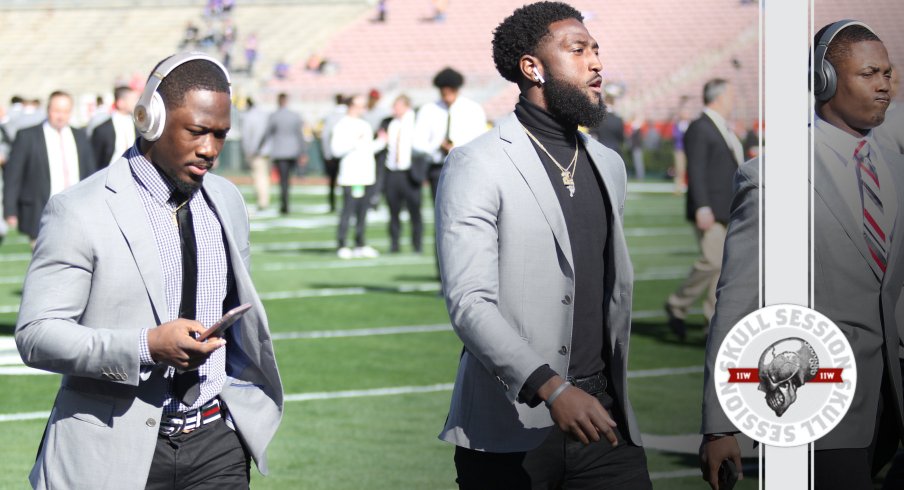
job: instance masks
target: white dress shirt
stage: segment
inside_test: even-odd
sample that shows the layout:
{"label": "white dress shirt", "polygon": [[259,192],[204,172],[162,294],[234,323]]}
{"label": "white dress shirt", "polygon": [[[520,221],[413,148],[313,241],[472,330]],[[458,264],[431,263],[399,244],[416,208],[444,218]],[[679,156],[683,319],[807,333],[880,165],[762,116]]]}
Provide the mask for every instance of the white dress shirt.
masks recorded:
{"label": "white dress shirt", "polygon": [[50,197],[79,182],[80,178],[80,170],[77,150],[74,137],[69,125],[58,131],[46,121],[43,126],[50,172]]}
{"label": "white dress shirt", "polygon": [[448,136],[455,146],[460,146],[466,144],[487,131],[487,121],[485,113],[479,103],[459,95],[451,107],[447,107],[443,101],[430,102],[421,107],[417,114],[416,122],[415,139],[413,144],[414,150],[429,155],[434,163],[442,163],[444,158],[440,148],[447,134],[447,126],[451,120],[451,125],[448,129]]}
{"label": "white dress shirt", "polygon": [[401,171],[408,170],[411,165],[412,146],[415,127],[415,116],[413,111],[409,110],[400,118],[393,118],[389,124],[387,130],[387,157],[385,163],[386,168],[393,171]]}
{"label": "white dress shirt", "polygon": [[113,152],[109,163],[112,163],[120,158],[127,151],[132,147],[136,139],[135,127],[131,115],[121,113],[114,111],[111,117],[115,138]]}

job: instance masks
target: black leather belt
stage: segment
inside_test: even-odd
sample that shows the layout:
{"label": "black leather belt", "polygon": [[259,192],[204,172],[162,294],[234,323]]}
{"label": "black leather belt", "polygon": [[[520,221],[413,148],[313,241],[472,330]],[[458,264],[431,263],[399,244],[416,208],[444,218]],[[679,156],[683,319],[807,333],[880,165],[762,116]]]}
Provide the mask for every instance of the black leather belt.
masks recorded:
{"label": "black leather belt", "polygon": [[607,386],[607,380],[602,371],[597,374],[582,378],[575,378],[570,376],[566,377],[566,381],[570,382],[574,386],[582,390],[591,395],[595,395],[604,392]]}

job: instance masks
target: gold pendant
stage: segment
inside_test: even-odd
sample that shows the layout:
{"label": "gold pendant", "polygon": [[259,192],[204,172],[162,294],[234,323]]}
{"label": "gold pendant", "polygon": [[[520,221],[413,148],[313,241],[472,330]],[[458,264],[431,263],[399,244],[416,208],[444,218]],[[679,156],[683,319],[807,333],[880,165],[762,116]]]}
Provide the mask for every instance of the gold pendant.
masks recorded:
{"label": "gold pendant", "polygon": [[570,192],[570,197],[574,196],[575,189],[575,185],[573,177],[571,173],[563,170],[561,173],[563,183]]}

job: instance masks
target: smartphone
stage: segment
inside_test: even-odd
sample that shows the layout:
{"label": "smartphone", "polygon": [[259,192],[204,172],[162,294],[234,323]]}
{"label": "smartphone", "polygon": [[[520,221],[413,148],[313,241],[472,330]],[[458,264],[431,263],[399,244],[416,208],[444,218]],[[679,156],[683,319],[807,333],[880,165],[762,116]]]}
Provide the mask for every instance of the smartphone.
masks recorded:
{"label": "smartphone", "polygon": [[727,459],[721,463],[719,470],[719,490],[732,490],[737,482],[738,478],[738,470],[733,460]]}
{"label": "smartphone", "polygon": [[252,306],[249,302],[236,307],[230,310],[220,319],[213,325],[200,334],[196,340],[202,342],[213,336],[220,336],[225,330],[231,326],[248,311],[250,310]]}

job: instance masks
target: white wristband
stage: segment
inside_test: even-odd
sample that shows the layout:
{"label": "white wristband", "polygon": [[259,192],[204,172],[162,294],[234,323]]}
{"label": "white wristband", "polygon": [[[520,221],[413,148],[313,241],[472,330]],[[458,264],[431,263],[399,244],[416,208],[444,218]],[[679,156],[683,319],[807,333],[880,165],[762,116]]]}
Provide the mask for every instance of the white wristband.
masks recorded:
{"label": "white wristband", "polygon": [[551,395],[545,400],[545,404],[547,408],[551,408],[553,403],[572,383],[565,381],[551,393]]}

